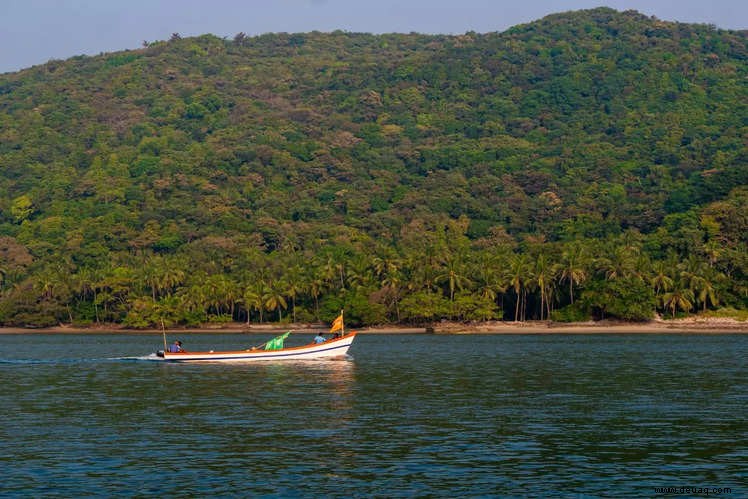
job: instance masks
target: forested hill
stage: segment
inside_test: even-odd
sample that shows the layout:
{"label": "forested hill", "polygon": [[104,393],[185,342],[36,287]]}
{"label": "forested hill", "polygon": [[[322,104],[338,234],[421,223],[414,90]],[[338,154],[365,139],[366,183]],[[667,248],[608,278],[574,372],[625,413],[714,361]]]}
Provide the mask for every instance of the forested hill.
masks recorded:
{"label": "forested hill", "polygon": [[721,31],[711,26],[665,22],[636,13],[599,9],[558,14],[499,33],[436,36],[413,34],[302,33],[222,39],[209,35],[144,44],[142,49],[52,62],[0,78],[0,324],[34,324],[118,322],[137,327],[219,321],[329,320],[344,306],[350,323],[419,322],[450,318],[456,320],[615,317],[631,319],[748,307],[748,191],[747,118],[748,38],[745,31]]}

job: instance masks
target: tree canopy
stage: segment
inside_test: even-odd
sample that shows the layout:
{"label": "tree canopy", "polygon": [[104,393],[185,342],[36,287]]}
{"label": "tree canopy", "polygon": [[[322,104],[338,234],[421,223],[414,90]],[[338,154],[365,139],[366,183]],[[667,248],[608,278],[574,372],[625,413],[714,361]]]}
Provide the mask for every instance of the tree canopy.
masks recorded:
{"label": "tree canopy", "polygon": [[0,76],[0,246],[0,323],[8,325],[115,322],[137,327],[233,320],[274,321],[330,319],[343,306],[350,321],[362,324],[456,320],[615,317],[634,320],[728,307],[748,309],[748,122],[748,39],[745,31],[723,31],[712,26],[665,22],[633,12],[601,8],[557,14],[498,33],[456,35],[319,33],[178,37],[128,51],[67,59]]}

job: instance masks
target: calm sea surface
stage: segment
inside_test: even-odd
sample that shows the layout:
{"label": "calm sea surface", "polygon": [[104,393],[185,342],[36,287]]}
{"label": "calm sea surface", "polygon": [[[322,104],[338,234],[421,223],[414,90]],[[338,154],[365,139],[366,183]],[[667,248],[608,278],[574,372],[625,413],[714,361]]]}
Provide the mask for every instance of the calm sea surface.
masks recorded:
{"label": "calm sea surface", "polygon": [[[159,335],[50,335],[0,335],[0,496],[318,496],[656,496],[658,487],[729,488],[732,496],[748,495],[748,335],[498,335],[494,336],[372,335],[357,337],[348,360],[289,363],[237,364],[163,364],[146,357],[163,344]],[[246,348],[270,337],[251,335],[180,335],[188,350]],[[298,335],[295,343],[306,343],[312,335]]]}

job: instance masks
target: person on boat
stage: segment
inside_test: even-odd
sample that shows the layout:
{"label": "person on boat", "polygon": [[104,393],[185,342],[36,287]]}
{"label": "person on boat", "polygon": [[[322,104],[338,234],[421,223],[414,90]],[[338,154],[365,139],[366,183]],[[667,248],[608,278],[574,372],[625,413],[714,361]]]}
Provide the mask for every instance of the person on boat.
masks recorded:
{"label": "person on boat", "polygon": [[169,346],[169,350],[167,350],[171,353],[176,353],[181,352],[183,351],[182,346],[182,342],[178,340],[176,340],[173,344]]}
{"label": "person on boat", "polygon": [[314,342],[319,344],[326,341],[326,339],[324,336],[324,332],[319,332],[315,338],[314,337]]}

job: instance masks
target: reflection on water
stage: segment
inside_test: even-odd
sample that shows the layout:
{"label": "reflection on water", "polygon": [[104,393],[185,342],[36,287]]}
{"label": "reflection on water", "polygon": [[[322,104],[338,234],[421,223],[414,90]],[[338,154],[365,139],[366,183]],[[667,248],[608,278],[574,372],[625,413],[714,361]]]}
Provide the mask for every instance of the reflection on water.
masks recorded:
{"label": "reflection on water", "polygon": [[[656,485],[731,487],[734,494],[747,493],[748,431],[744,409],[748,400],[748,336],[389,336],[358,336],[347,360],[220,364],[176,364],[138,360],[159,346],[159,338],[148,336],[0,336],[0,470],[0,495],[59,496],[102,495],[296,495],[319,496],[506,495],[517,496],[580,495],[652,496]],[[192,347],[224,349],[248,342],[245,335],[184,336]]]}

